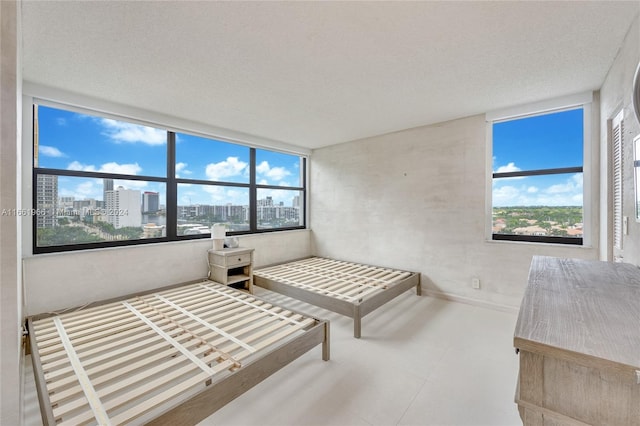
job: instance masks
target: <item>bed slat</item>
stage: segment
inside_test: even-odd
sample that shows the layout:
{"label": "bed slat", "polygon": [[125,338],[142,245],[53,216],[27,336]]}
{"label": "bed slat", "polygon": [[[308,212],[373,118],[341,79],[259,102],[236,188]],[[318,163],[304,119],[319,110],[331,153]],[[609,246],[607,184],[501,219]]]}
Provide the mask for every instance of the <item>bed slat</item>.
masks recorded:
{"label": "bed slat", "polygon": [[97,394],[78,357],[59,317],[55,317],[53,321],[57,329],[68,357],[85,396],[91,408],[92,413],[100,425],[112,425],[100,399]]}

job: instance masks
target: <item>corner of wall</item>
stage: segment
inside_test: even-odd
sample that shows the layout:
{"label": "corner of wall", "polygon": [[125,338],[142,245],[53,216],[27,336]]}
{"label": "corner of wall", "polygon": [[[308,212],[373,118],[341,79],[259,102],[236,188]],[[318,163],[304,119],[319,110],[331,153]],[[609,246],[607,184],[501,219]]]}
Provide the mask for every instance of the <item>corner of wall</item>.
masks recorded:
{"label": "corner of wall", "polygon": [[[0,216],[0,232],[2,236],[0,243],[0,289],[1,335],[0,356],[2,360],[0,390],[0,424],[20,424],[22,412],[21,396],[22,384],[22,311],[20,217],[17,213]],[[21,207],[20,185],[21,118],[21,82],[20,1],[0,1],[0,61],[3,65],[0,69],[0,128],[2,144],[0,159],[0,208],[19,211]]]}

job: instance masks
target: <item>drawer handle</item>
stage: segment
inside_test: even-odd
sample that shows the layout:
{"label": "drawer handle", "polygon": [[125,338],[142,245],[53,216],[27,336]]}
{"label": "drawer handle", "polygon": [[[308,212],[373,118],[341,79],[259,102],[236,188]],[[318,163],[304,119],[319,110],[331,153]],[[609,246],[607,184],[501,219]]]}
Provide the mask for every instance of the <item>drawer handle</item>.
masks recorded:
{"label": "drawer handle", "polygon": [[238,258],[238,261],[241,261],[242,259],[243,258]]}

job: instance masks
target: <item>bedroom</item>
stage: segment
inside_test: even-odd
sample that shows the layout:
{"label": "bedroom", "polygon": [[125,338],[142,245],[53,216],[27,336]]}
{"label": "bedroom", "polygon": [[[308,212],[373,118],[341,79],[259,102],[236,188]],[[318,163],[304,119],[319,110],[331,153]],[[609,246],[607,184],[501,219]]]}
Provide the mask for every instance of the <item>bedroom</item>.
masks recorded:
{"label": "bedroom", "polygon": [[[535,4],[456,3],[304,4],[199,4],[197,10],[180,4],[43,4],[2,2],[2,192],[3,208],[32,208],[29,97],[37,97],[222,138],[251,140],[255,145],[309,156],[307,223],[306,229],[239,236],[241,246],[255,248],[255,265],[260,266],[313,254],[420,271],[424,294],[515,312],[520,304],[532,255],[614,260],[640,264],[639,224],[635,221],[632,169],[624,169],[623,215],[629,218],[628,233],[622,236],[622,250],[614,248],[608,122],[624,110],[624,162],[632,161],[632,139],[640,130],[631,110],[631,85],[640,54],[638,3],[552,3],[543,8]],[[486,113],[593,91],[590,181],[585,193],[585,210],[590,211],[590,244],[581,247],[494,242],[487,233],[490,216],[486,201],[490,186],[491,158],[487,158]],[[21,365],[18,329],[27,315],[155,288],[160,283],[186,282],[206,275],[205,252],[212,242],[203,240],[33,255],[31,221],[4,216],[2,224],[2,423],[16,423]],[[22,116],[8,122],[17,105]],[[216,67],[216,54],[225,60],[225,67]],[[10,29],[12,13],[21,26]],[[472,278],[480,278],[480,290],[472,287]],[[5,76],[14,68],[17,81]]]}

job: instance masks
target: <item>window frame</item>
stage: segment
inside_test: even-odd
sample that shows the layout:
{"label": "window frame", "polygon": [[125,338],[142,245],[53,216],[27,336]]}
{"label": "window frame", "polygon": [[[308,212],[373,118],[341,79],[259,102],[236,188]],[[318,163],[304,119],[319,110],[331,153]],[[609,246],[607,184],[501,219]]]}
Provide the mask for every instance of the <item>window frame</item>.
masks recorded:
{"label": "window frame", "polygon": [[[591,247],[594,230],[593,226],[591,201],[593,196],[591,159],[593,146],[591,126],[593,121],[592,112],[593,92],[587,92],[490,112],[485,114],[486,128],[486,162],[487,166],[485,199],[486,207],[485,233],[487,241],[498,242],[508,242],[543,244],[557,244],[569,247]],[[494,179],[525,176],[537,176],[567,173],[578,173],[581,172],[583,177],[583,198],[582,202],[583,222],[583,237],[536,236],[532,235],[498,234],[493,233],[493,185]],[[497,123],[570,110],[582,107],[583,115],[583,159],[581,167],[577,166],[495,173],[493,169],[493,125]]]}
{"label": "window frame", "polygon": [[[72,105],[57,101],[47,100],[34,96],[28,99],[28,107],[31,112],[29,144],[31,148],[31,200],[34,212],[38,205],[37,182],[39,175],[65,176],[87,178],[160,182],[166,184],[166,236],[115,241],[104,241],[87,243],[46,246],[37,246],[37,216],[33,215],[31,225],[31,246],[33,254],[53,253],[128,246],[189,240],[210,239],[212,234],[186,235],[177,235],[178,199],[178,185],[182,183],[215,186],[248,188],[249,192],[249,230],[227,232],[227,236],[233,236],[306,229],[308,221],[308,177],[307,170],[308,154],[285,149],[281,149],[250,142],[251,137],[234,138],[219,134],[224,132],[191,130],[189,126],[174,126],[169,118],[167,124],[162,124],[162,120],[143,120],[132,118],[124,114],[118,115],[89,107]],[[153,127],[167,132],[167,156],[166,177],[121,174],[40,167],[36,167],[37,152],[34,125],[36,104],[72,112],[128,122],[139,125]],[[180,178],[176,177],[176,133],[181,133],[247,147],[250,154],[250,179],[248,183],[242,183]],[[256,215],[257,209],[257,192],[258,188],[294,190],[301,192],[302,198],[300,203],[301,217],[301,224],[297,226],[266,228],[258,228]],[[255,149],[260,149],[299,157],[301,164],[300,186],[259,185],[256,181]]]}

